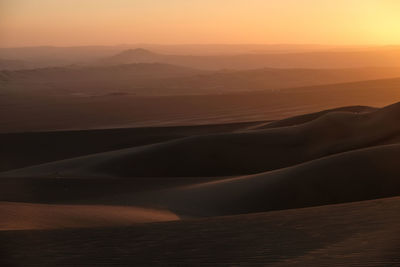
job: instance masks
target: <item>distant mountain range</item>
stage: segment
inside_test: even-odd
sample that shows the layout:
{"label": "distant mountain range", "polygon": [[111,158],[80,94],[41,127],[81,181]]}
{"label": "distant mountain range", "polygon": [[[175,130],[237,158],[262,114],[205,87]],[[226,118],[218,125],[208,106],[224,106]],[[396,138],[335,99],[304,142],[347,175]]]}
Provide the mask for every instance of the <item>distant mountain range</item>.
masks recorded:
{"label": "distant mountain range", "polygon": [[[340,47],[318,46],[293,46],[287,45],[265,46],[260,45],[246,46],[213,45],[205,46],[168,46],[146,45],[141,46],[115,46],[111,47],[101,46],[75,47],[39,47],[17,48],[0,48],[0,58],[7,60],[17,60],[27,63],[19,67],[20,69],[56,66],[79,65],[95,65],[99,64],[108,65],[113,65],[137,63],[163,63],[207,70],[235,69],[239,70],[263,68],[349,68],[372,67],[400,67],[400,48],[396,46],[376,47]],[[1,69],[17,69],[13,66],[9,67],[4,65]]]}
{"label": "distant mountain range", "polygon": [[400,49],[373,50],[363,51],[329,51],[313,52],[291,53],[275,53],[267,54],[263,53],[253,54],[224,55],[204,56],[183,55],[161,54],[139,48],[141,49],[134,49],[126,50],[113,56],[100,60],[100,64],[109,64],[114,65],[136,63],[162,63],[180,65],[195,68],[212,70],[231,69],[235,69],[239,70],[243,69],[272,68],[349,68],[372,67],[400,67]]}

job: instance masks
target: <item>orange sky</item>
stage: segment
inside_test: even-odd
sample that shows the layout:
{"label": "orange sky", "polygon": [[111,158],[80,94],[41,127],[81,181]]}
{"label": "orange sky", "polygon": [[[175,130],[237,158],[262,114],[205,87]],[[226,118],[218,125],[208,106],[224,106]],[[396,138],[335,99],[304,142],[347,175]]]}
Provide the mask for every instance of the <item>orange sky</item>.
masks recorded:
{"label": "orange sky", "polygon": [[261,43],[332,44],[336,45],[349,44],[353,45],[368,44],[400,44],[400,0],[395,0],[0,0],[0,46],[56,45],[60,46],[102,44],[108,45],[134,43],[158,43],[162,44],[197,43]]}

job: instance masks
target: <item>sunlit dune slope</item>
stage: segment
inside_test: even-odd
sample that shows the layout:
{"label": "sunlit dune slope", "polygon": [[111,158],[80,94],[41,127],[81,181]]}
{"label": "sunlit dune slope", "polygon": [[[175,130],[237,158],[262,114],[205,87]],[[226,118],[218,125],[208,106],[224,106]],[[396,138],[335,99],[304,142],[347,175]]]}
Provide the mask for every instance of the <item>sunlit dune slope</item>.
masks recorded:
{"label": "sunlit dune slope", "polygon": [[397,266],[400,261],[399,251],[400,247],[399,217],[400,201],[399,197],[379,200],[303,209],[224,217],[141,225],[119,228],[74,229],[38,231],[18,231],[0,232],[0,239],[2,246],[7,253],[3,255],[0,261],[5,265],[9,263],[20,266],[32,265],[45,266],[97,266],[109,263],[126,266],[139,265],[236,265],[240,263],[244,265],[293,266]]}
{"label": "sunlit dune slope", "polygon": [[170,212],[166,211],[136,207],[111,206],[91,205],[60,205],[6,202],[0,202],[0,231],[11,230],[46,229],[71,228],[96,227],[126,226],[138,223],[143,223],[179,220],[179,217]]}

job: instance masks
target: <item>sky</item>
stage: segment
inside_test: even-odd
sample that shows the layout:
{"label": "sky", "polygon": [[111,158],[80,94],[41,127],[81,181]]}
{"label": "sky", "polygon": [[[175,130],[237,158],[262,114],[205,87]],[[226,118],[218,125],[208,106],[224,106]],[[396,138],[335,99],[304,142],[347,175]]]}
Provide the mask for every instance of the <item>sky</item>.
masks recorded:
{"label": "sky", "polygon": [[381,45],[400,44],[400,0],[395,0],[0,0],[0,47],[50,45],[59,46],[135,44],[139,43],[156,44],[318,44],[341,45]]}

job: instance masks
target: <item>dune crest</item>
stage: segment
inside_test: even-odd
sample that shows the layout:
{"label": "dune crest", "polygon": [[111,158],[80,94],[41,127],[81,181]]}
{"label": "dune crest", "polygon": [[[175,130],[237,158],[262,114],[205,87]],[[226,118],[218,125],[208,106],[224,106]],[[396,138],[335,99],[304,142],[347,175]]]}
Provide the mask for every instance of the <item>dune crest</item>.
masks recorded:
{"label": "dune crest", "polygon": [[124,149],[72,159],[1,173],[2,177],[30,177],[34,176],[59,177],[102,177],[186,177],[234,176],[259,173],[287,167],[334,154],[369,147],[397,143],[400,139],[400,123],[399,111],[400,103],[392,105],[372,112],[360,113],[339,111],[328,112],[309,121],[288,127],[281,127],[243,132],[227,133],[189,137],[152,145]]}

